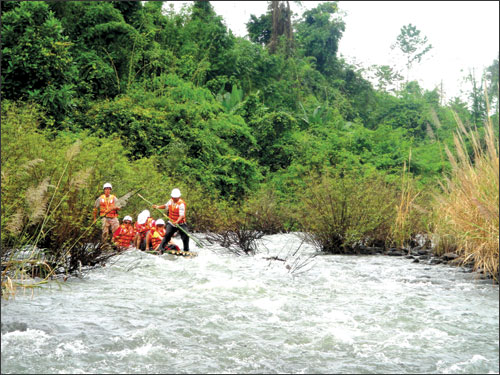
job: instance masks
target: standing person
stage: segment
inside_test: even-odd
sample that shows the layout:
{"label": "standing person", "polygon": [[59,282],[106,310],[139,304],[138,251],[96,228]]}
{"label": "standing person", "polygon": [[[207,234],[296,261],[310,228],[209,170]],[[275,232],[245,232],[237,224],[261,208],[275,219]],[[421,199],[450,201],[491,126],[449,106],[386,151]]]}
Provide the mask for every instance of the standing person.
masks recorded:
{"label": "standing person", "polygon": [[136,231],[136,236],[134,240],[135,247],[141,250],[145,250],[147,246],[146,243],[146,237],[150,230],[155,227],[155,221],[150,215],[149,210],[144,210],[138,215],[138,219],[134,226]]}
{"label": "standing person", "polygon": [[128,215],[123,218],[123,222],[113,234],[113,242],[118,246],[119,250],[124,250],[132,245],[133,245],[133,241],[135,236],[135,230],[132,224],[132,218]]}
{"label": "standing person", "polygon": [[173,234],[179,231],[179,227],[181,227],[180,234],[182,239],[184,251],[189,251],[189,238],[186,233],[187,229],[186,220],[186,203],[181,198],[181,193],[178,188],[174,188],[171,193],[171,199],[166,204],[158,206],[153,204],[152,208],[165,209],[168,211],[168,216],[169,220],[167,225],[165,237],[160,245],[160,249],[162,252],[170,241]]}
{"label": "standing person", "polygon": [[113,233],[118,229],[119,225],[118,217],[118,213],[117,211],[121,209],[115,206],[117,197],[115,195],[111,194],[112,186],[110,183],[104,183],[103,188],[104,194],[97,198],[95,202],[93,213],[94,222],[96,219],[98,210],[100,215],[102,219],[102,242],[105,243],[109,236],[109,232],[111,228],[111,233]]}
{"label": "standing person", "polygon": [[165,227],[165,223],[163,219],[158,219],[155,226],[147,233],[146,238],[146,251],[149,251],[150,243],[153,249],[153,250],[161,252],[159,248],[164,238],[166,232]]}

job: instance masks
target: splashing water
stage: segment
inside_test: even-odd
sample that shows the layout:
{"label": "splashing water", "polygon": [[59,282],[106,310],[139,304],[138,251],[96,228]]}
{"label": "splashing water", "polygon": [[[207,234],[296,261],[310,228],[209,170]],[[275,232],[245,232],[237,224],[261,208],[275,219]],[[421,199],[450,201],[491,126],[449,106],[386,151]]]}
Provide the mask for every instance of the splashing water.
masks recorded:
{"label": "splashing water", "polygon": [[[14,299],[2,302],[1,364],[3,373],[499,373],[499,287],[486,280],[476,279],[473,274],[445,265],[430,266],[400,258],[379,256],[311,256],[315,250],[303,244],[300,252],[291,257],[301,242],[293,234],[264,236],[255,256],[236,256],[216,246],[197,249],[199,256],[194,258],[150,255],[133,249],[114,257],[106,267],[88,270],[82,278],[72,278],[61,284],[54,283],[35,292],[35,296],[18,294]],[[298,272],[297,264],[305,265]],[[272,256],[286,261],[271,260]]]}

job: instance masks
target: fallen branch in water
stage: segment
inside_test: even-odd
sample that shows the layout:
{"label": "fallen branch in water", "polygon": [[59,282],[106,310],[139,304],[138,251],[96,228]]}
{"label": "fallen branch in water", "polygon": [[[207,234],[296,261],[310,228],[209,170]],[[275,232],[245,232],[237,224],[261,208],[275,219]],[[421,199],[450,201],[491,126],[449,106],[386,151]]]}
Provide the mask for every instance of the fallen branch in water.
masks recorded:
{"label": "fallen branch in water", "polygon": [[[304,257],[300,256],[302,255],[297,256],[302,246],[307,239],[302,237],[300,245],[295,249],[290,249],[285,257],[283,258],[279,256],[284,247],[279,251],[277,255],[264,258],[264,259],[272,261],[280,261],[285,263],[285,266],[289,273],[296,275],[307,271],[303,268],[312,263],[313,259],[319,254],[317,253],[309,254]],[[269,253],[269,248],[268,250],[264,243],[263,245]]]}

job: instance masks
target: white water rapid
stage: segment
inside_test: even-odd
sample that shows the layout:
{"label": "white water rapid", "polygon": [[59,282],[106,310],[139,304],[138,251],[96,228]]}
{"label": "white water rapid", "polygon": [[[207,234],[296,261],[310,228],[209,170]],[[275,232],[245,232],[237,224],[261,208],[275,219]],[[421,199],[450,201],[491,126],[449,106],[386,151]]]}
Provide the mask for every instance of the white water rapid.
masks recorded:
{"label": "white water rapid", "polygon": [[[399,257],[322,255],[311,258],[314,248],[303,244],[297,253],[301,240],[291,233],[264,237],[255,256],[237,256],[215,245],[201,249],[191,246],[200,255],[192,258],[157,256],[131,250],[112,258],[105,267],[88,270],[81,278],[73,277],[59,284],[54,282],[31,293],[18,293],[15,298],[2,302],[1,373],[131,373],[324,373],[499,373],[499,287],[459,268],[441,264],[430,266]],[[275,256],[287,261],[265,259]]]}

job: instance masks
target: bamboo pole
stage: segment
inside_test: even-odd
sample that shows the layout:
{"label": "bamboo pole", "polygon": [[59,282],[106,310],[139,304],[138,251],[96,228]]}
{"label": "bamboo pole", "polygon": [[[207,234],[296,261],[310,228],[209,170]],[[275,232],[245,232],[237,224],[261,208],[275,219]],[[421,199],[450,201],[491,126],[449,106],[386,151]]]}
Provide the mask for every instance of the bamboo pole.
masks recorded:
{"label": "bamboo pole", "polygon": [[[179,225],[175,225],[173,226],[179,229],[183,232],[190,238],[201,248],[203,248],[203,245],[200,240],[196,239],[195,237],[191,235]],[[140,194],[137,194],[137,195],[152,206],[153,206],[153,203],[149,201]],[[161,210],[157,208],[156,209],[162,213],[162,215],[168,219],[169,219],[167,215]]]}

